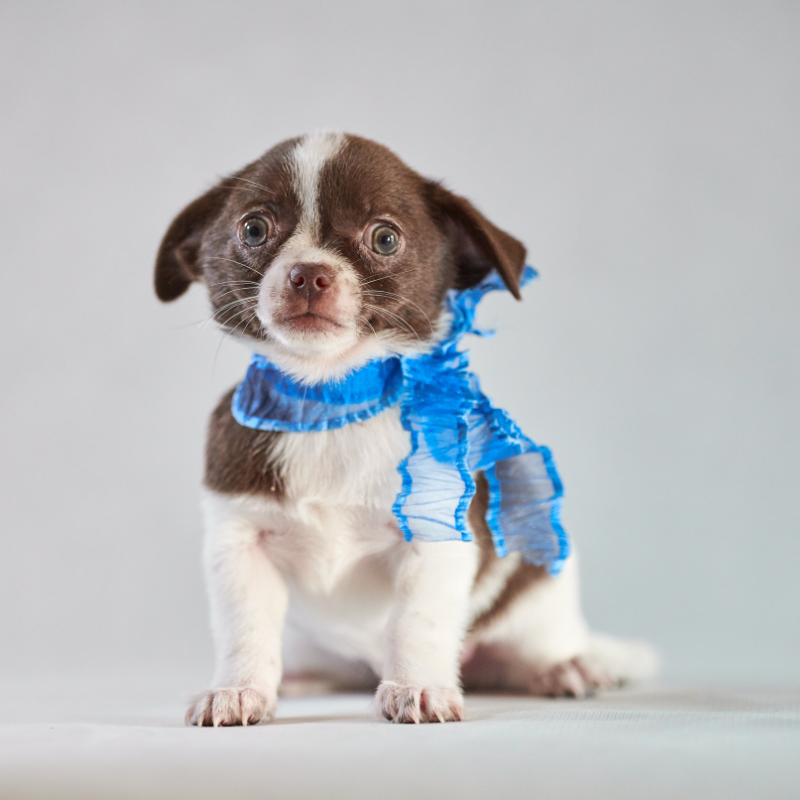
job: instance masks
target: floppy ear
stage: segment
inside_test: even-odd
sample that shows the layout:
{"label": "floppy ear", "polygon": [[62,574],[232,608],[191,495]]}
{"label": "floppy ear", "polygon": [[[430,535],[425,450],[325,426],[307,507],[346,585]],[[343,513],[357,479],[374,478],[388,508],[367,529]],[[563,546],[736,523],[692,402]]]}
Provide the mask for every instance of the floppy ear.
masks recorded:
{"label": "floppy ear", "polygon": [[155,292],[159,299],[165,302],[175,300],[185,292],[193,281],[200,279],[201,275],[198,259],[201,242],[206,228],[223,207],[230,190],[229,186],[222,184],[213,188],[191,203],[174,219],[162,240],[156,259],[155,270]]}
{"label": "floppy ear", "polygon": [[436,182],[431,181],[426,183],[429,201],[435,216],[443,223],[454,253],[458,275],[457,288],[466,288],[476,285],[493,269],[497,270],[509,290],[516,299],[520,300],[519,283],[525,261],[526,251],[522,243],[498,228],[489,221],[466,199],[450,192]]}

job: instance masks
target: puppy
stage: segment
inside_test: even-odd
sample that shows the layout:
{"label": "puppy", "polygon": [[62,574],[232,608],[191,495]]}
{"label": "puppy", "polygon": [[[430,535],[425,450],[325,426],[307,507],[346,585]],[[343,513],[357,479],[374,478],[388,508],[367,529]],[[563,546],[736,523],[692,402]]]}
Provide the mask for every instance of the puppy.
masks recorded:
{"label": "puppy", "polygon": [[[327,429],[263,429],[234,414],[239,401],[232,391],[223,397],[210,419],[204,484],[205,568],[217,665],[211,688],[191,702],[186,723],[201,726],[249,725],[273,719],[283,674],[329,674],[337,685],[378,684],[376,701],[382,715],[396,722],[431,722],[463,719],[463,687],[576,697],[652,674],[655,662],[649,646],[590,634],[581,612],[575,555],[568,557],[558,577],[517,550],[501,557],[488,522],[492,495],[485,470],[463,476],[473,496],[464,521],[465,535],[441,540],[402,536],[395,511],[412,442],[399,405],[389,402],[379,412]],[[314,388],[336,384],[372,364],[427,354],[446,338],[454,319],[446,299],[497,275],[517,299],[526,255],[522,244],[487,220],[467,200],[418,175],[385,147],[357,136],[325,132],[285,141],[187,206],[170,225],[156,258],[155,289],[161,301],[175,301],[195,280],[206,284],[217,323],[230,335],[243,340],[272,370],[274,384]],[[287,413],[306,414],[304,393]]]}

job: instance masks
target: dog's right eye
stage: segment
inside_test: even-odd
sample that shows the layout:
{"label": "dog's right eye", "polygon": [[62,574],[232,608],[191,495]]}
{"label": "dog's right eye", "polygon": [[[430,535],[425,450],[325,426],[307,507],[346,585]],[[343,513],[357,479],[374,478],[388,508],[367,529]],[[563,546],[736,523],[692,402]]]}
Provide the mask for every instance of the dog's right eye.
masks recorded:
{"label": "dog's right eye", "polygon": [[257,247],[265,243],[269,235],[270,229],[269,223],[264,217],[258,216],[251,216],[241,222],[239,233],[241,241],[248,247],[253,248]]}

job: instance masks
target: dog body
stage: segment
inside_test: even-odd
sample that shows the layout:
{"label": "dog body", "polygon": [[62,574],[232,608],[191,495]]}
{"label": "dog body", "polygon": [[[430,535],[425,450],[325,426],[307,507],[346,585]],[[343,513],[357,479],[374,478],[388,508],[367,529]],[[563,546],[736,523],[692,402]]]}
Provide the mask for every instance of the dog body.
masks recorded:
{"label": "dog body", "polygon": [[[574,696],[651,673],[654,657],[646,646],[589,634],[581,612],[574,555],[557,578],[516,554],[498,558],[486,520],[490,488],[480,472],[467,520],[472,541],[404,541],[392,509],[403,482],[397,468],[412,447],[397,406],[372,418],[337,429],[297,433],[256,430],[242,425],[232,416],[230,392],[212,414],[208,437],[204,507],[206,522],[205,565],[217,659],[213,688],[193,701],[186,720],[197,725],[244,725],[272,718],[283,674],[329,674],[338,685],[355,686],[379,677],[377,700],[383,715],[398,722],[447,721],[463,717],[462,685]],[[384,147],[355,136],[323,133],[285,142],[196,200],[176,218],[163,240],[156,264],[156,289],[161,300],[174,300],[196,279],[207,285],[217,321],[294,379],[311,385],[339,378],[376,358],[424,353],[446,335],[450,323],[442,304],[448,289],[469,288],[494,269],[517,298],[525,251],[520,243],[491,224],[465,200],[418,176]]]}

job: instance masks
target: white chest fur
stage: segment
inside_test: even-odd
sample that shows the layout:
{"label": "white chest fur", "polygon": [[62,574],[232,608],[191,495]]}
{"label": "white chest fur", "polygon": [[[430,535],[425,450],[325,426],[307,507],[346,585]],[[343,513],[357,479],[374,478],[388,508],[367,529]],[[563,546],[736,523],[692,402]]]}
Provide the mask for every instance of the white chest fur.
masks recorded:
{"label": "white chest fur", "polygon": [[211,532],[225,519],[240,518],[258,529],[261,543],[273,561],[292,582],[310,594],[330,594],[359,561],[396,548],[403,542],[391,509],[402,482],[397,467],[410,450],[409,434],[402,428],[399,408],[392,408],[369,420],[332,431],[285,434],[272,457],[277,462],[286,489],[281,500],[252,496],[224,496],[212,494],[205,501]]}
{"label": "white chest fur", "polygon": [[293,433],[283,436],[276,454],[286,477],[286,498],[295,503],[323,504],[329,507],[357,507],[390,510],[402,482],[396,467],[410,450],[409,434],[401,427],[399,407],[394,407],[365,422],[352,424],[335,430],[305,433]]}

